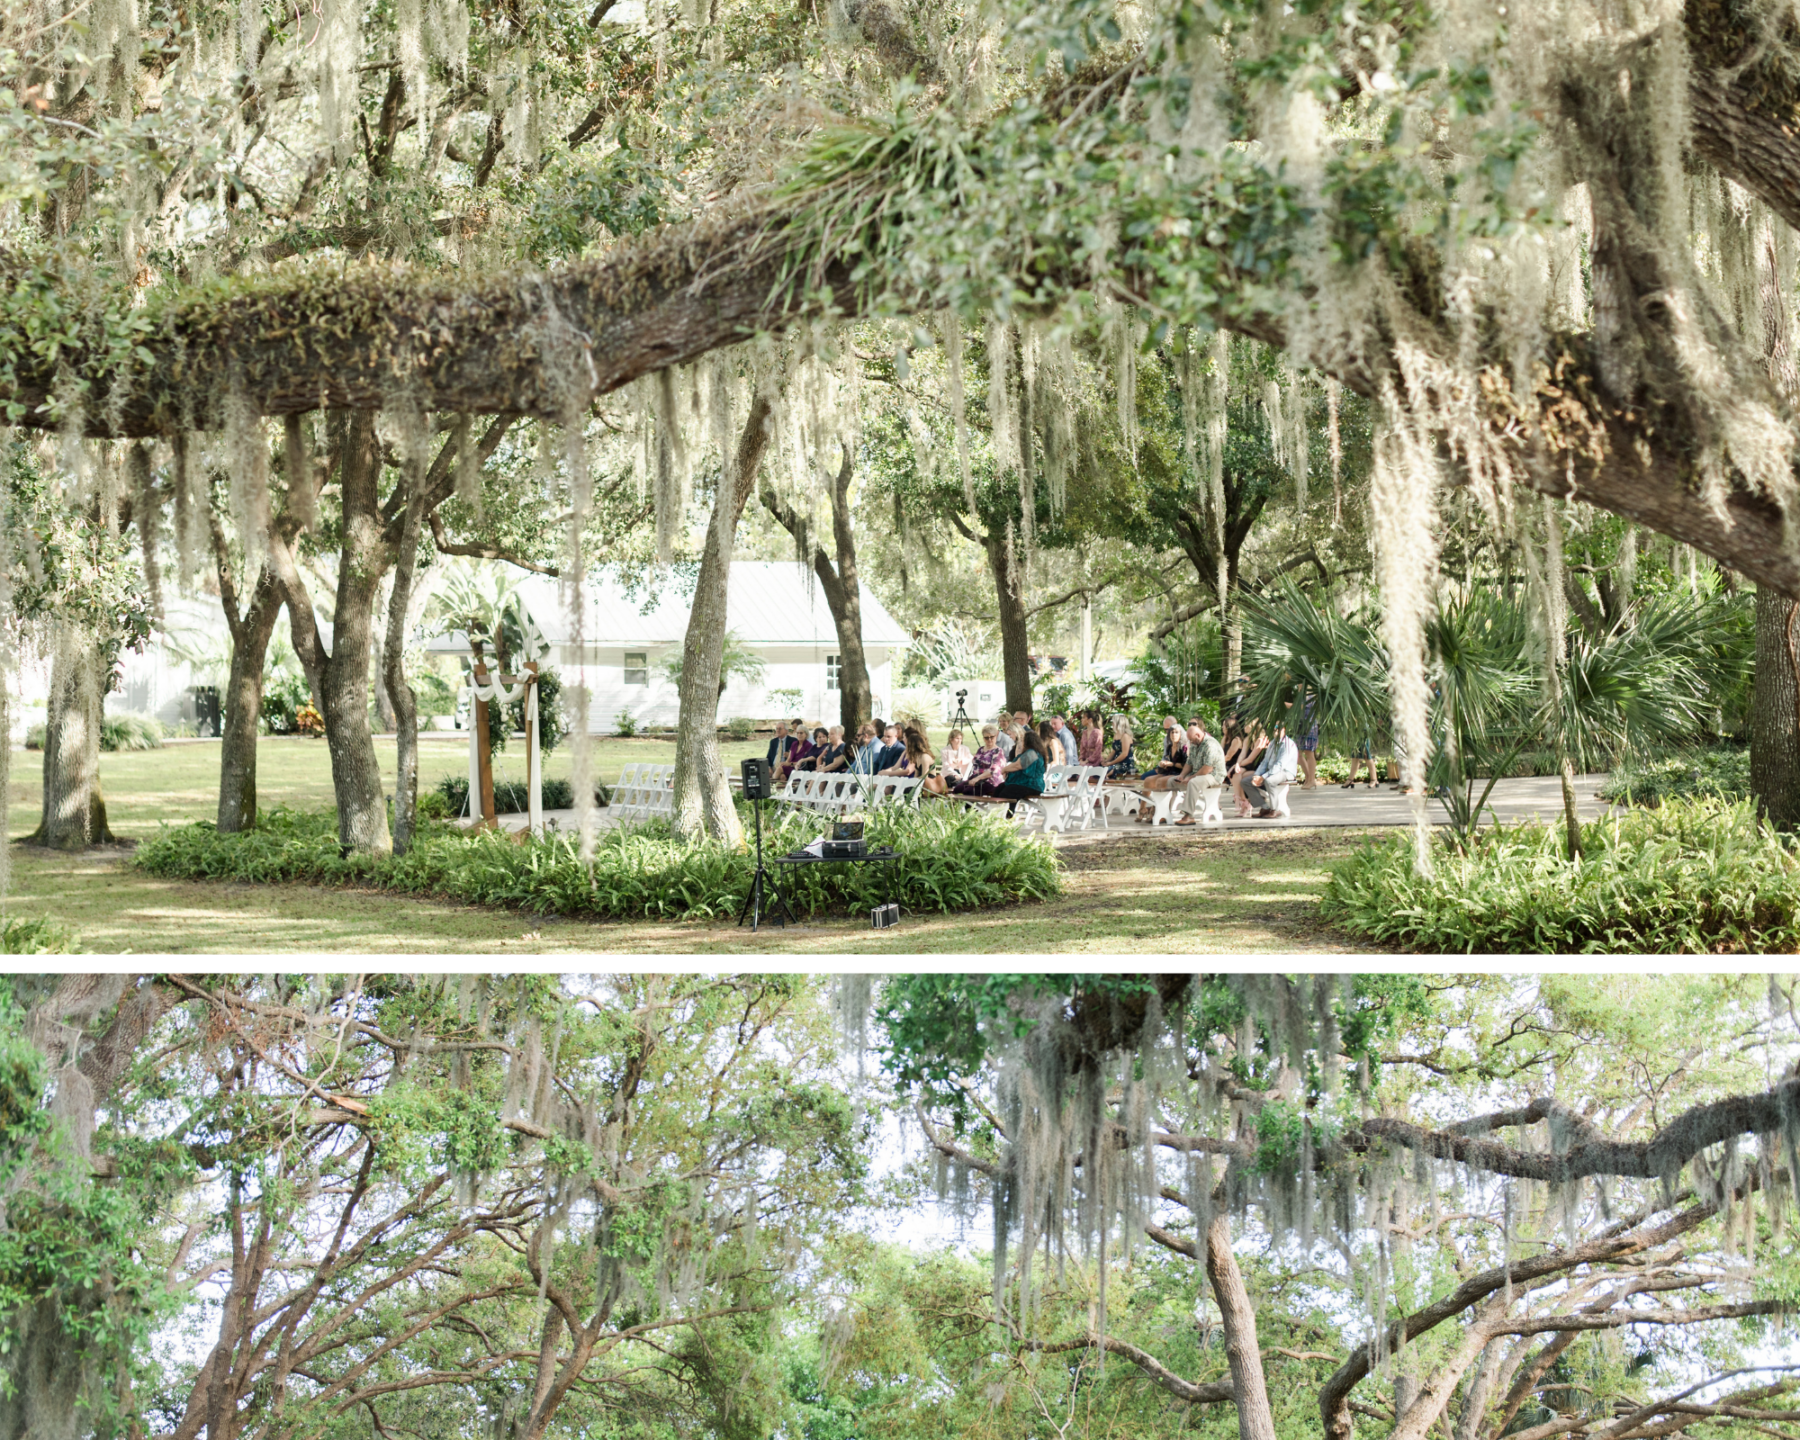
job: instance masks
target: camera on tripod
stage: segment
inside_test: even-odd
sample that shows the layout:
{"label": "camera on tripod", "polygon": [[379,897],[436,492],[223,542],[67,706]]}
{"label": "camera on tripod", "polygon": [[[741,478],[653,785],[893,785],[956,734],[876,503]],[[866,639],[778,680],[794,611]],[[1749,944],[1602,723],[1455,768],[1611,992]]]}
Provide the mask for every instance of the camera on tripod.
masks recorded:
{"label": "camera on tripod", "polygon": [[959,702],[965,702],[969,691],[966,689],[960,689],[955,692],[956,697]]}

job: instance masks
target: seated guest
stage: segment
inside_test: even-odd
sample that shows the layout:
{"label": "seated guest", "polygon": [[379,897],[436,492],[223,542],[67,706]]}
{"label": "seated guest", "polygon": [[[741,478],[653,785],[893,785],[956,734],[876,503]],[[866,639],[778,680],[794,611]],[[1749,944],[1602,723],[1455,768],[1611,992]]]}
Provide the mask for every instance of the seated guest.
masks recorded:
{"label": "seated guest", "polygon": [[917,727],[906,726],[903,736],[904,756],[898,768],[901,778],[917,778],[922,781],[929,777],[935,767],[936,761],[925,734]]}
{"label": "seated guest", "polygon": [[1161,757],[1148,773],[1153,776],[1172,778],[1182,770],[1186,762],[1187,741],[1185,733],[1174,716],[1165,716],[1163,723],[1164,743]]}
{"label": "seated guest", "polygon": [[816,769],[821,773],[841,773],[846,771],[852,757],[849,746],[845,745],[843,726],[831,726],[828,731],[822,729],[817,734],[825,737],[816,763]]}
{"label": "seated guest", "polygon": [[1031,712],[1024,710],[1013,711],[1016,731],[1021,733],[1032,728]]}
{"label": "seated guest", "polygon": [[1259,722],[1252,720],[1243,724],[1238,740],[1235,755],[1228,752],[1227,761],[1227,779],[1234,782],[1237,777],[1254,769],[1266,752],[1268,739]]}
{"label": "seated guest", "polygon": [[999,747],[1010,761],[1018,747],[1018,733],[1016,723],[1010,713],[1002,711],[997,720],[997,733]]}
{"label": "seated guest", "polygon": [[777,720],[775,730],[775,735],[769,744],[766,754],[767,763],[771,767],[774,783],[782,783],[790,766],[791,758],[796,742],[790,735],[787,720]]}
{"label": "seated guest", "polygon": [[1104,745],[1104,736],[1098,711],[1090,710],[1081,715],[1082,725],[1078,747],[1079,763],[1084,766],[1097,766],[1101,764]]}
{"label": "seated guest", "polygon": [[1272,792],[1278,786],[1290,783],[1296,775],[1298,751],[1294,741],[1286,736],[1285,727],[1277,724],[1273,743],[1268,745],[1263,759],[1254,772],[1241,772],[1234,782],[1234,794],[1238,804],[1238,818],[1276,818]]}
{"label": "seated guest", "polygon": [[1186,814],[1175,824],[1186,826],[1194,826],[1206,807],[1206,791],[1219,789],[1223,785],[1225,767],[1224,752],[1217,739],[1209,734],[1201,717],[1196,716],[1191,719],[1188,731],[1189,745],[1185,785]]}
{"label": "seated guest", "polygon": [[1074,730],[1069,727],[1062,715],[1052,715],[1050,721],[1056,740],[1061,748],[1062,763],[1072,767],[1080,765],[1078,740]]}
{"label": "seated guest", "polygon": [[793,757],[793,769],[811,771],[818,769],[818,758],[826,746],[829,732],[821,725],[812,731],[810,738],[803,737],[803,743],[796,748]]}
{"label": "seated guest", "polygon": [[863,775],[873,775],[882,749],[880,721],[862,724],[858,732],[858,750],[852,768],[855,773]]}
{"label": "seated guest", "polygon": [[1026,729],[1021,734],[1022,745],[1018,757],[1006,764],[1003,771],[1004,782],[988,792],[995,798],[1007,799],[1015,802],[1007,808],[1009,817],[1015,812],[1017,801],[1041,795],[1045,786],[1046,755],[1045,743],[1036,732]]}
{"label": "seated guest", "polygon": [[974,756],[964,743],[962,730],[951,730],[941,762],[944,777],[948,780],[963,780],[968,778],[974,766]]}
{"label": "seated guest", "polygon": [[999,730],[995,724],[983,726],[981,747],[975,752],[969,774],[964,779],[951,782],[951,788],[955,793],[967,795],[991,795],[996,787],[1003,782],[1007,755],[999,744]]}
{"label": "seated guest", "polygon": [[900,764],[905,752],[899,724],[891,723],[885,727],[883,734],[883,747],[876,759],[875,774],[889,774]]}
{"label": "seated guest", "polygon": [[1113,720],[1114,742],[1104,752],[1101,763],[1107,766],[1107,778],[1134,778],[1138,773],[1134,738],[1129,718],[1120,714]]}

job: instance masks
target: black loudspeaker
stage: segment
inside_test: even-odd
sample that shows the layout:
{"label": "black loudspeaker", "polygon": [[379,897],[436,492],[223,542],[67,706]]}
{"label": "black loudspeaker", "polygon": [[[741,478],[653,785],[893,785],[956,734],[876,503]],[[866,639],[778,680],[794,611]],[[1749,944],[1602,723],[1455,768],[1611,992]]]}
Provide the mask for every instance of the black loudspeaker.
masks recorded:
{"label": "black loudspeaker", "polygon": [[742,782],[742,793],[746,800],[763,800],[769,798],[771,789],[771,772],[767,760],[750,756],[741,762]]}

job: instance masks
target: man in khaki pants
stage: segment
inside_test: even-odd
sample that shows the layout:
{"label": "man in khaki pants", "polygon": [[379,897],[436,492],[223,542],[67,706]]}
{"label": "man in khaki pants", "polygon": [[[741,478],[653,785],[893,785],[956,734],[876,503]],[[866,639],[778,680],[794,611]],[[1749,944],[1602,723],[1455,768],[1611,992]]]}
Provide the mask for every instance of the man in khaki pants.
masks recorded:
{"label": "man in khaki pants", "polygon": [[1204,811],[1208,790],[1216,790],[1222,785],[1225,767],[1223,751],[1217,739],[1209,734],[1202,719],[1195,715],[1188,726],[1189,749],[1185,772],[1188,776],[1185,790],[1186,814],[1175,823],[1179,825],[1195,825]]}

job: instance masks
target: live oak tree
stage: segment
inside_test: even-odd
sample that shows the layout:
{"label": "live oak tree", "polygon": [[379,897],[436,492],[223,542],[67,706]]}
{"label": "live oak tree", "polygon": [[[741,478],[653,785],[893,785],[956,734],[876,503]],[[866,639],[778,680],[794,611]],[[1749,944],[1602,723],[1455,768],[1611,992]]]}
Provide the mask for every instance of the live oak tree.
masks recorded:
{"label": "live oak tree", "polygon": [[833,1054],[818,986],[736,977],[602,979],[382,977],[167,977],[19,977],[6,992],[8,1224],[0,1251],[0,1323],[6,1339],[0,1434],[40,1440],[111,1433],[176,1437],[386,1435],[391,1427],[537,1437],[657,1412],[682,1416],[719,1390],[711,1368],[733,1352],[745,1360],[735,1396],[746,1415],[762,1404],[753,1375],[794,1266],[855,1198],[863,1169],[858,1119],[823,1067],[796,1056]]}
{"label": "live oak tree", "polygon": [[[1230,1406],[1244,1440],[1277,1435],[1275,1396],[1302,1390],[1316,1410],[1305,1430],[1342,1440],[1357,1432],[1419,1440],[1427,1434],[1648,1437],[1737,1420],[1791,1423],[1800,1371],[1748,1348],[1793,1309],[1791,1221],[1800,1111],[1791,987],[1729,980],[1386,978],[899,976],[880,995],[881,1053],[944,1170],[939,1191],[992,1209],[994,1245],[988,1319],[1018,1359],[1005,1383],[1059,1385],[1041,1369],[1082,1355],[1126,1365],[1184,1407]],[[1135,1312],[1160,1282],[1144,1248],[1203,1267],[1222,1356]],[[1630,1364],[1610,1338],[1627,1334],[1638,1350]]]}
{"label": "live oak tree", "polygon": [[[1787,517],[1794,495],[1792,399],[1779,338],[1791,289],[1796,72],[1791,16],[1758,0],[1669,0],[1623,18],[1599,0],[1552,11],[1467,5],[1376,14],[1348,4],[1243,4],[1200,8],[1173,2],[1119,20],[1084,6],[918,33],[872,19],[845,35],[876,73],[913,75],[892,100],[847,85],[835,98],[852,112],[807,143],[771,124],[787,178],[694,221],[544,275],[473,266],[460,275],[272,276],[226,294],[174,281],[134,310],[125,267],[24,251],[10,259],[1,382],[13,423],[118,437],[169,435],[220,425],[233,396],[266,417],[325,407],[528,415],[565,425],[597,394],[809,315],[941,308],[1035,326],[1069,316],[1110,333],[1119,352],[1191,327],[1196,346],[1219,326],[1262,341],[1367,398],[1381,415],[1371,507],[1398,726],[1412,767],[1429,753],[1421,621],[1433,590],[1440,486],[1463,484],[1503,530],[1547,497],[1576,497],[1682,539],[1780,595],[1800,591]],[[442,95],[457,95],[462,32],[449,23],[401,35],[377,112],[348,125],[340,84],[357,31],[320,28],[326,72],[320,112],[336,146],[407,130],[484,171],[540,110],[511,20],[472,32],[492,43],[487,135],[481,147],[407,100],[430,74]],[[45,228],[59,234],[87,183],[77,129],[48,143],[37,110],[71,103],[68,85],[22,73],[14,128],[38,146],[30,195]],[[100,65],[79,113],[46,116],[108,140],[132,60],[177,80],[180,43],[148,48],[137,35]],[[239,93],[253,126],[280,85],[272,70]],[[651,71],[704,60],[697,38],[651,56]],[[421,216],[412,234],[461,233],[467,214]],[[220,175],[236,205],[262,188],[248,174]],[[721,169],[741,178],[756,168],[747,146]],[[1787,717],[1774,703],[1761,711],[1778,743]],[[104,302],[76,312],[67,299],[81,287]],[[1776,743],[1764,784],[1783,789]]]}

